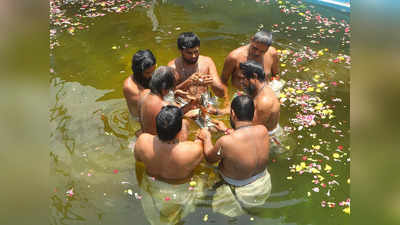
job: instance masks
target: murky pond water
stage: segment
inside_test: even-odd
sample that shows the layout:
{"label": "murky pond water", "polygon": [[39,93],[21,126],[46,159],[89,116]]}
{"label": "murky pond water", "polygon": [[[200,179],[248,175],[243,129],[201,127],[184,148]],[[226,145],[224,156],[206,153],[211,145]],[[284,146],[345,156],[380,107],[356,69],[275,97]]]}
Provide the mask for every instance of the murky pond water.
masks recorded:
{"label": "murky pond water", "polygon": [[[52,43],[57,42],[50,54],[50,83],[51,167],[52,189],[50,209],[50,224],[149,224],[142,207],[141,198],[143,192],[138,185],[137,176],[142,175],[143,169],[135,165],[132,150],[135,138],[133,133],[139,126],[135,121],[131,121],[122,92],[122,81],[131,74],[130,61],[133,54],[140,49],[151,49],[156,56],[158,65],[166,65],[168,61],[179,55],[176,45],[176,38],[181,31],[193,31],[201,37],[201,54],[212,57],[221,73],[225,56],[232,50],[246,43],[252,34],[262,26],[274,32],[274,46],[280,50],[282,78],[287,82],[280,95],[282,103],[280,123],[287,135],[281,153],[272,155],[268,167],[272,180],[272,194],[260,212],[231,218],[213,212],[207,201],[198,204],[194,212],[183,218],[179,224],[319,224],[323,225],[349,224],[350,188],[349,109],[350,62],[349,51],[350,40],[349,15],[333,10],[296,1],[210,0],[186,1],[182,0],[149,2],[149,7],[137,6],[131,10],[118,6],[122,1],[89,1],[84,8],[81,2],[66,8],[65,17],[53,17],[51,21]],[[78,17],[86,14],[95,4],[97,8],[89,13],[105,12],[106,16]],[[77,19],[65,22],[66,17]],[[112,8],[113,13],[102,10]]]}

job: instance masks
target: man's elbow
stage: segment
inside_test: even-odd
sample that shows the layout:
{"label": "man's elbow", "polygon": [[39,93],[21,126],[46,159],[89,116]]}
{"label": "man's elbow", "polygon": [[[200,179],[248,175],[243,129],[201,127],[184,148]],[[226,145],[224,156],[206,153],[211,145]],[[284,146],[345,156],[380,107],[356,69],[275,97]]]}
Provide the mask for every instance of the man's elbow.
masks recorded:
{"label": "man's elbow", "polygon": [[205,158],[207,162],[213,164],[211,163],[215,163],[219,161],[219,159],[215,157],[210,156],[206,156]]}
{"label": "man's elbow", "polygon": [[225,92],[226,92],[224,87],[225,86],[221,85],[217,87],[212,88],[214,89],[213,90],[216,96],[220,97],[221,98],[225,96]]}
{"label": "man's elbow", "polygon": [[205,158],[208,163],[214,163],[219,161],[218,157],[216,155],[212,154],[212,152],[205,151],[204,154]]}

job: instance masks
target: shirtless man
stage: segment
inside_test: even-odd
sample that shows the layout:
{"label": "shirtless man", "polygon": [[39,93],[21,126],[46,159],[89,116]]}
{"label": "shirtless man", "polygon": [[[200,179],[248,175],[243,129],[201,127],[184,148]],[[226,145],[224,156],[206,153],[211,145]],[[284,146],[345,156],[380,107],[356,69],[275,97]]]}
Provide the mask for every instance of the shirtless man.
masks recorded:
{"label": "shirtless man", "polygon": [[150,50],[140,50],[135,53],[132,59],[132,67],[133,75],[126,78],[123,84],[123,93],[125,97],[129,111],[132,117],[138,116],[137,105],[139,99],[141,94],[145,89],[149,89],[149,83],[152,75],[156,67],[156,60],[154,56]]}
{"label": "shirtless man", "polygon": [[211,163],[219,162],[217,171],[220,176],[220,180],[215,183],[214,187],[216,191],[213,197],[212,204],[213,211],[219,213],[232,217],[236,217],[242,215],[252,209],[263,206],[270,195],[272,187],[270,175],[267,169],[267,164],[269,157],[269,137],[267,129],[262,125],[257,125],[252,122],[255,109],[251,97],[245,95],[234,97],[231,105],[230,122],[234,130],[223,136],[216,141],[215,145],[212,144],[210,132],[204,128],[200,131],[198,138],[203,140],[203,147],[206,160]]}
{"label": "shirtless man", "polygon": [[269,138],[267,130],[264,126],[255,124],[252,122],[255,109],[253,101],[250,96],[245,95],[234,97],[231,105],[230,122],[233,129],[235,129],[228,134],[223,136],[217,140],[215,145],[212,144],[210,132],[207,129],[203,128],[198,136],[204,143],[204,153],[207,161],[213,163],[221,161],[218,168],[223,177],[227,177],[236,180],[246,180],[264,171],[266,167],[269,155]]}
{"label": "shirtless man", "polygon": [[178,137],[182,131],[183,123],[183,112],[176,106],[169,105],[167,106],[163,106],[155,119],[156,123],[157,135],[154,135],[146,133],[141,134],[137,140],[135,146],[134,155],[137,161],[143,162],[146,168],[146,173],[150,176],[168,183],[176,183],[191,177],[192,173],[195,168],[203,160],[203,149],[201,140],[179,142]]}
{"label": "shirtless man", "polygon": [[221,81],[216,68],[215,64],[211,58],[206,56],[200,55],[199,51],[200,45],[200,40],[198,36],[191,32],[184,32],[178,37],[177,42],[178,49],[181,53],[180,57],[176,58],[168,63],[169,66],[175,69],[177,84],[177,89],[188,91],[191,95],[198,96],[207,90],[207,86],[211,86],[214,93],[219,97],[224,97],[227,93],[227,88]]}
{"label": "shirtless man", "polygon": [[[162,107],[172,103],[165,100],[166,96],[175,89],[175,79],[173,69],[169,67],[165,66],[160,66],[154,73],[150,81],[150,91],[144,92],[139,101],[140,114],[141,132],[157,135],[156,124],[156,116],[160,111]],[[187,120],[183,120],[183,126],[182,131],[180,136],[180,140],[186,140],[188,133],[188,126],[189,124]],[[197,102],[193,101],[183,107],[182,110],[186,112],[191,109],[191,107]],[[140,133],[136,134],[139,135]]]}
{"label": "shirtless man", "polygon": [[279,72],[278,64],[279,60],[277,52],[275,48],[271,46],[272,42],[272,34],[266,31],[259,31],[251,38],[249,44],[238,48],[229,53],[225,60],[222,73],[221,79],[225,86],[228,86],[228,82],[231,76],[231,81],[232,85],[240,90],[242,89],[240,82],[241,80],[239,64],[245,62],[249,60],[253,60],[261,64],[264,70],[267,75],[271,74],[273,76],[268,78],[270,81],[272,77],[277,75]]}
{"label": "shirtless man", "polygon": [[274,130],[277,126],[279,121],[280,113],[280,103],[274,92],[268,85],[262,66],[258,63],[254,61],[247,61],[239,65],[241,71],[240,76],[241,83],[243,88],[253,99],[255,106],[255,114],[253,119],[254,123],[264,125],[270,132]]}

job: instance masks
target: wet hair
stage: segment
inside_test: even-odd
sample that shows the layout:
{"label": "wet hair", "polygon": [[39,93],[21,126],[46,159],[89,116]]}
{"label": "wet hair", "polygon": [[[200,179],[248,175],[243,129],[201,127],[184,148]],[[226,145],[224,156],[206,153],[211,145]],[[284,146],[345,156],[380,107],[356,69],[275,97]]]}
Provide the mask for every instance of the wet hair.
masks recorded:
{"label": "wet hair", "polygon": [[153,94],[161,94],[163,90],[167,90],[171,89],[175,87],[175,78],[174,73],[172,68],[167,66],[160,66],[160,67],[156,69],[150,81],[150,89]]}
{"label": "wet hair", "polygon": [[134,81],[135,81],[145,88],[149,88],[149,79],[144,77],[143,76],[144,71],[152,66],[156,64],[156,60],[153,54],[150,50],[146,49],[148,50],[140,50],[135,53],[132,58],[132,64],[131,68],[133,73],[133,77]]}
{"label": "wet hair", "polygon": [[260,30],[262,31],[259,31],[253,36],[251,40],[258,43],[265,44],[266,46],[270,46],[272,43],[272,33],[269,32],[265,30]]}
{"label": "wet hair", "polygon": [[[263,67],[257,62],[253,60],[248,60],[247,62],[241,63],[239,65],[240,69],[243,73],[246,78],[249,79],[257,79],[262,82],[263,81],[265,81],[265,73]],[[254,72],[257,75],[255,76],[254,77]]]}
{"label": "wet hair", "polygon": [[253,120],[255,108],[254,103],[251,97],[247,95],[242,95],[234,98],[231,103],[231,111],[232,109],[235,113],[235,114],[239,121],[251,121]]}
{"label": "wet hair", "polygon": [[180,131],[182,127],[182,125],[183,113],[181,109],[176,106],[171,105],[167,105],[162,107],[160,112],[157,114],[156,119],[156,124],[157,134],[160,140],[163,141],[170,141],[174,139]]}
{"label": "wet hair", "polygon": [[198,36],[195,33],[191,32],[185,32],[180,34],[177,40],[177,45],[179,50],[180,50],[197,47],[198,46],[200,46],[200,40]]}

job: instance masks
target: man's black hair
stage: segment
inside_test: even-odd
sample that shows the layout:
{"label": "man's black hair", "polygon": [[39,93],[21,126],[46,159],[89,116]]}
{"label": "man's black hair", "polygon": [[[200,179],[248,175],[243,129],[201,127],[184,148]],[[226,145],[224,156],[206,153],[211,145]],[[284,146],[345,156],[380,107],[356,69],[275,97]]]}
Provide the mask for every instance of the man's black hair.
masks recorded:
{"label": "man's black hair", "polygon": [[269,32],[265,30],[260,30],[262,31],[259,31],[253,36],[251,40],[255,42],[263,44],[267,46],[270,46],[272,43],[272,33]]}
{"label": "man's black hair", "polygon": [[247,95],[242,95],[234,98],[231,103],[231,110],[233,110],[235,114],[239,121],[251,121],[253,120],[255,108],[254,103],[251,97]]}
{"label": "man's black hair", "polygon": [[171,105],[167,105],[162,107],[160,112],[157,114],[156,118],[156,122],[157,134],[160,140],[163,141],[170,141],[174,139],[180,131],[182,127],[182,125],[183,113],[181,109],[176,106]]}
{"label": "man's black hair", "polygon": [[160,66],[160,67],[156,69],[150,81],[150,89],[153,94],[162,94],[162,90],[169,90],[175,87],[175,78],[174,73],[172,68],[167,66]]}
{"label": "man's black hair", "polygon": [[154,56],[151,51],[147,49],[148,50],[140,50],[133,55],[132,60],[132,66],[131,66],[133,74],[133,79],[142,86],[146,89],[150,88],[149,87],[149,83],[150,79],[148,78],[143,77],[143,74],[145,70],[156,64],[156,60]]}
{"label": "man's black hair", "polygon": [[[253,60],[248,60],[247,62],[241,63],[239,65],[240,69],[244,75],[247,79],[253,79],[253,78],[257,79],[262,82],[263,81],[265,81],[265,73],[263,67],[257,62]],[[256,75],[256,76],[254,75],[255,73]]]}
{"label": "man's black hair", "polygon": [[195,33],[191,32],[185,32],[180,34],[177,40],[177,45],[179,50],[180,50],[197,47],[200,46],[200,40],[198,36]]}

